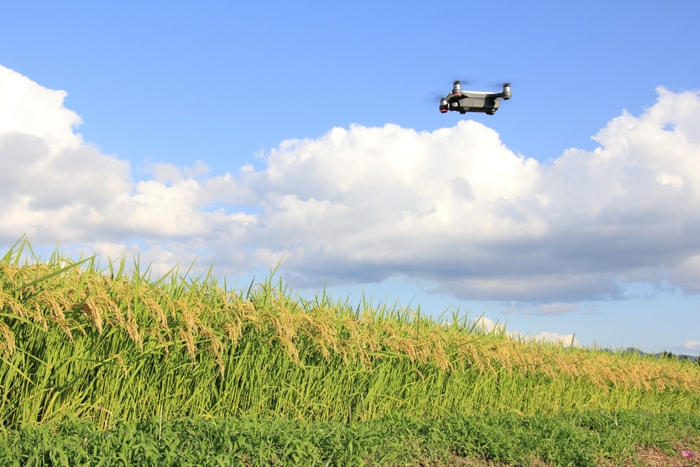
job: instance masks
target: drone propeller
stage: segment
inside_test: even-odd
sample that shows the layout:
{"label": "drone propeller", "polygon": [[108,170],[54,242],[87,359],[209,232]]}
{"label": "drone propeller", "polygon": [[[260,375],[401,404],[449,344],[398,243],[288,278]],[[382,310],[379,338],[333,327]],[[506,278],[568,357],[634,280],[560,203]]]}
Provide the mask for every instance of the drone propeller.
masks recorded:
{"label": "drone propeller", "polygon": [[506,85],[510,86],[512,85],[514,81],[512,80],[493,80],[495,81],[490,81],[487,83],[489,86],[498,87],[502,87]]}
{"label": "drone propeller", "polygon": [[458,82],[463,85],[470,85],[477,84],[479,80],[469,79],[454,78],[451,83]]}
{"label": "drone propeller", "polygon": [[427,104],[432,105],[438,103],[442,100],[441,99],[445,98],[445,94],[439,93],[431,93],[423,96],[422,101]]}
{"label": "drone propeller", "polygon": [[[431,103],[429,104],[434,104],[438,102],[442,99],[449,94],[447,90],[451,91],[454,86],[454,81],[448,82],[450,85],[449,89],[447,86],[442,87],[441,85],[440,89],[430,90],[425,94],[423,96],[423,101]],[[455,80],[456,81],[460,80]]]}

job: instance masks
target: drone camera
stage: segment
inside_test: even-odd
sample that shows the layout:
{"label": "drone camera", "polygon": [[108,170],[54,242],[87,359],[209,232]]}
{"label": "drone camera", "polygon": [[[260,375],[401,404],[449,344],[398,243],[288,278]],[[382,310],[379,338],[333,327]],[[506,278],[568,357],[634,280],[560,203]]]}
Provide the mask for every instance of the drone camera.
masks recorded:
{"label": "drone camera", "polygon": [[446,99],[444,98],[440,100],[440,105],[439,109],[441,113],[447,113],[448,111],[448,104]]}
{"label": "drone camera", "polygon": [[512,97],[511,90],[509,83],[505,83],[503,86],[503,99],[506,100],[510,99]]}

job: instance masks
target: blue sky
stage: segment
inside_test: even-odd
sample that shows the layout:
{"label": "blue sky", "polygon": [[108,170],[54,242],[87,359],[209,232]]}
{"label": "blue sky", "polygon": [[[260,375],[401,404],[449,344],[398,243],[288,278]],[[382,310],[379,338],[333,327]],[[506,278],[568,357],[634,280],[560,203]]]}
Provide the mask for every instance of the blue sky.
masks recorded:
{"label": "blue sky", "polygon": [[[0,242],[7,247],[25,231],[38,247],[91,248],[101,252],[138,251],[164,266],[177,259],[214,260],[223,276],[249,278],[284,257],[282,273],[305,293],[326,285],[337,295],[366,293],[417,304],[436,315],[451,306],[501,322],[522,333],[568,336],[575,333],[579,343],[700,354],[699,223],[695,223],[698,117],[695,108],[700,70],[699,4],[695,2],[348,2],[210,2],[3,2],[0,20],[0,65],[12,72],[5,84],[25,78],[37,85],[26,92],[26,102],[45,107],[23,127],[6,122],[6,134],[51,135],[52,155],[71,147],[75,155],[36,161],[15,174],[46,182],[7,189],[1,209],[7,221],[0,229]],[[447,94],[455,77],[471,81],[467,88],[498,90],[501,82],[512,81],[513,96],[494,116],[439,114],[436,96]],[[5,163],[22,160],[14,139],[0,150]],[[51,103],[43,89],[67,91],[65,101]],[[466,184],[469,196],[461,200],[443,189]]]}

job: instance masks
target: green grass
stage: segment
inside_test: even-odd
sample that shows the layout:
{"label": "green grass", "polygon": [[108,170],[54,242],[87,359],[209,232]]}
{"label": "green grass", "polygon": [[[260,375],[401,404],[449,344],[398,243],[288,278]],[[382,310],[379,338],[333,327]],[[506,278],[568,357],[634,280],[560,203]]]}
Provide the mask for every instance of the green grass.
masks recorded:
{"label": "green grass", "polygon": [[578,414],[560,414],[554,417],[524,417],[506,414],[483,416],[456,416],[435,420],[414,419],[392,416],[361,423],[325,422],[308,422],[284,418],[253,418],[217,420],[193,419],[166,421],[153,420],[121,424],[109,430],[103,430],[88,422],[72,420],[21,429],[0,435],[0,464],[4,466],[77,466],[81,465],[168,466],[280,466],[424,466],[467,465],[458,460],[491,461],[504,465],[531,465],[572,466],[595,466],[607,461],[609,465],[622,465],[627,460],[635,459],[635,446],[659,447],[672,459],[679,459],[679,448],[700,448],[700,416],[686,415],[593,412]]}

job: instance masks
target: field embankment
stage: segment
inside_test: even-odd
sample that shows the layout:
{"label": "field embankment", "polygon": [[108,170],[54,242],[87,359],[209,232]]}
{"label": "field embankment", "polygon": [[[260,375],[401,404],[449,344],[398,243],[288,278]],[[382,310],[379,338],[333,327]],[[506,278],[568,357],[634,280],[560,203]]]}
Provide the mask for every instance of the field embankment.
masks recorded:
{"label": "field embankment", "polygon": [[232,290],[209,275],[194,276],[173,271],[154,281],[136,263],[128,275],[123,260],[101,269],[94,258],[75,263],[57,253],[47,261],[22,262],[24,243],[0,260],[0,425],[8,431],[41,429],[37,426],[78,420],[106,430],[141,422],[193,419],[224,420],[294,420],[300,423],[365,423],[390,417],[438,421],[463,416],[544,418],[553,416],[630,411],[637,413],[700,415],[700,366],[688,362],[603,352],[511,339],[502,329],[486,332],[461,316],[442,323],[407,309],[350,305],[321,294],[311,301],[295,297],[280,283],[269,280],[246,291]]}
{"label": "field embankment", "polygon": [[554,466],[595,466],[616,467],[637,465],[646,466],[683,466],[700,465],[695,458],[685,459],[678,454],[681,448],[698,450],[700,446],[700,416],[681,414],[642,414],[627,411],[618,413],[596,412],[575,415],[561,414],[550,417],[524,417],[512,414],[456,416],[435,420],[388,416],[366,422],[347,423],[339,421],[314,422],[282,418],[203,419],[157,420],[123,423],[105,431],[89,422],[70,420],[24,428],[0,435],[0,466],[92,465],[149,466],[294,466],[376,466],[380,467],[417,466],[425,467],[530,465],[539,467]]}

